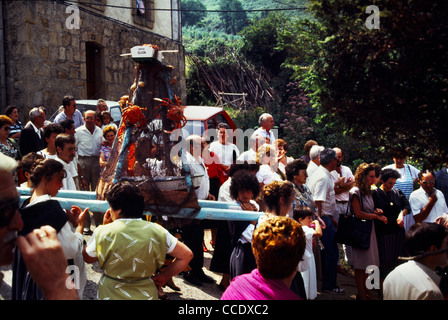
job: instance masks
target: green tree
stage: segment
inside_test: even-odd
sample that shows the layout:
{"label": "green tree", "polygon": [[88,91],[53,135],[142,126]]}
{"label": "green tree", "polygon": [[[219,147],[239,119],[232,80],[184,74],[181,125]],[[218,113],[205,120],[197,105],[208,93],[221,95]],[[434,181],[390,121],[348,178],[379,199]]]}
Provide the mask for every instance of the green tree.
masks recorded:
{"label": "green tree", "polygon": [[182,11],[181,15],[182,23],[183,26],[192,26],[198,24],[207,14],[206,9],[207,9],[205,5],[199,0],[182,0],[181,3],[181,9],[184,10],[192,10],[190,11]]}
{"label": "green tree", "polygon": [[[414,156],[426,160],[428,165],[435,165],[446,161],[448,157],[448,126],[444,123],[448,115],[447,93],[448,89],[448,58],[446,45],[448,1],[400,1],[388,0],[379,2],[360,0],[309,0],[320,30],[314,49],[309,51],[316,55],[311,63],[303,59],[297,59],[304,63],[301,70],[297,69],[303,80],[302,84],[309,90],[313,106],[321,108],[322,112],[335,117],[350,134],[368,143],[377,150],[386,152],[396,148],[409,148]],[[365,9],[371,4],[377,4],[380,11],[380,22],[379,29],[370,29],[364,24],[369,16]],[[300,36],[310,39],[316,34],[296,32],[294,45],[302,54],[304,47],[300,41]]]}
{"label": "green tree", "polygon": [[247,25],[247,15],[240,1],[238,0],[219,0],[219,10],[222,10],[219,14],[224,24],[226,33],[227,32],[235,35],[240,31]]}
{"label": "green tree", "polygon": [[244,28],[240,33],[242,37],[242,43],[241,54],[258,66],[263,66],[273,74],[275,75],[280,74],[281,66],[284,62],[287,55],[286,50],[277,49],[279,33],[285,29],[289,22],[285,15],[278,13],[272,13],[263,19],[255,19],[251,21],[250,25]]}

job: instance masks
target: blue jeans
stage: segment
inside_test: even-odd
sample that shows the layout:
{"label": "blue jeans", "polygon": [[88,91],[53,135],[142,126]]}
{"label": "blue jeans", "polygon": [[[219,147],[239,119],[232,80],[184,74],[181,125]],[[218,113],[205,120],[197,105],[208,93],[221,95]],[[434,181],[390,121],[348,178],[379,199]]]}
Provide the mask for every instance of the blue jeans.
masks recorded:
{"label": "blue jeans", "polygon": [[337,287],[337,268],[339,257],[339,251],[337,243],[335,240],[335,236],[336,230],[332,222],[332,217],[324,215],[322,215],[322,219],[327,227],[321,231],[323,232],[321,239],[324,248],[321,252],[322,262],[322,290],[331,290]]}

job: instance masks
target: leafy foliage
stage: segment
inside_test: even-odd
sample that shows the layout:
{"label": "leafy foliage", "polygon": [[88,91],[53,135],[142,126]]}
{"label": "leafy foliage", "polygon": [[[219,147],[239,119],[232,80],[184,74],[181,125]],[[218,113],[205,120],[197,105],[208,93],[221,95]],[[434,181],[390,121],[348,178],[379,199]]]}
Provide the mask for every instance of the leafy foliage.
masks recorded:
{"label": "leafy foliage", "polygon": [[[222,11],[218,13],[224,23],[225,28],[224,30],[228,33],[236,35],[240,30],[241,31],[247,23],[247,15],[243,8],[242,3],[238,0],[219,0],[219,9]],[[228,12],[232,10],[234,12]]]}
{"label": "leafy foliage", "polygon": [[435,165],[448,157],[447,127],[444,123],[448,113],[446,94],[448,87],[448,57],[446,53],[446,35],[448,31],[445,15],[448,3],[440,1],[433,2],[421,1],[383,1],[377,5],[381,11],[379,30],[370,30],[363,25],[367,17],[365,9],[369,3],[361,0],[334,0],[326,1],[310,0],[316,18],[322,27],[323,35],[320,42],[322,54],[313,62],[306,77],[313,77],[312,86],[314,93],[314,103],[343,122],[351,134],[369,142],[371,146],[379,150],[388,151],[394,148],[409,148],[414,156],[426,159],[429,164]]}
{"label": "leafy foliage", "polygon": [[282,134],[284,140],[288,141],[288,153],[296,156],[302,153],[304,145],[314,131],[313,124],[313,120],[315,116],[315,112],[309,103],[309,99],[306,95],[298,82],[287,84],[288,102],[289,110],[284,113],[284,118],[279,126],[282,128],[283,136]]}
{"label": "leafy foliage", "polygon": [[[184,28],[184,42],[187,51],[211,63],[210,56],[222,56],[221,67],[230,69],[239,58],[231,59],[221,53],[232,52],[233,57],[244,57],[257,68],[263,68],[268,71],[271,85],[283,100],[276,106],[258,105],[260,109],[271,108],[275,118],[279,121],[280,131],[290,144],[291,155],[297,156],[303,153],[301,145],[308,139],[313,139],[326,146],[341,146],[346,153],[346,160],[358,164],[361,160],[383,164],[391,162],[389,152],[396,148],[409,148],[421,168],[423,164],[438,165],[448,159],[448,127],[443,123],[448,114],[447,96],[448,86],[448,57],[446,46],[448,2],[415,0],[404,1],[330,0],[282,0],[282,8],[310,5],[310,11],[298,11],[268,14],[257,12],[249,12],[250,23],[238,34],[232,34],[218,13],[209,13],[196,25]],[[364,23],[369,16],[365,9],[370,4],[376,4],[380,10],[380,29],[369,30]],[[240,1],[244,9],[272,8],[279,3],[265,0]],[[247,115],[241,110],[234,110],[234,114],[245,126],[253,121],[252,117],[256,112]],[[203,0],[207,9],[218,9],[223,0]],[[202,95],[198,92],[189,91],[202,99],[212,99],[209,93]],[[196,71],[191,73],[200,82],[200,71]],[[197,89],[204,88],[197,82],[191,82]]]}
{"label": "leafy foliage", "polygon": [[190,11],[182,11],[181,16],[183,26],[192,26],[197,24],[205,17],[207,13],[205,12],[206,8],[206,7],[201,1],[197,0],[183,0],[181,3],[181,9],[184,10],[192,10]]}
{"label": "leafy foliage", "polygon": [[277,49],[279,33],[284,29],[289,22],[286,16],[280,13],[272,13],[263,19],[254,18],[249,26],[242,30],[240,34],[242,38],[241,54],[254,63],[257,67],[266,67],[271,73],[275,75],[279,73],[282,65],[286,57],[286,50],[281,50]]}

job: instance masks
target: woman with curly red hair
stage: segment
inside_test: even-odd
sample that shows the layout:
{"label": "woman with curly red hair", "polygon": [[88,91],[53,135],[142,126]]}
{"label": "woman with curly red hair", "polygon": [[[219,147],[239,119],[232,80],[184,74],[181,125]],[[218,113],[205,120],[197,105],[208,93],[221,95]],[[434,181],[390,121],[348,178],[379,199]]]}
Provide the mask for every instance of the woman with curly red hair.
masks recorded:
{"label": "woman with curly red hair", "polygon": [[301,298],[290,289],[292,283],[297,273],[298,264],[302,259],[305,249],[305,237],[302,229],[299,223],[293,219],[282,216],[275,216],[271,215],[258,225],[253,234],[252,247],[257,266],[251,273],[240,275],[233,280],[221,298],[223,300],[300,300]]}

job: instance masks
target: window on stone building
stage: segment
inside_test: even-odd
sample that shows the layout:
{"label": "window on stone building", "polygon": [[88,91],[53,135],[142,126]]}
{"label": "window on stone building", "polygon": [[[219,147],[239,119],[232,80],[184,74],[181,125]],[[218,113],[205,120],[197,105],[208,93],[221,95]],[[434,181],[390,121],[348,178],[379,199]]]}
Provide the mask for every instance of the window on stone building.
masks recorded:
{"label": "window on stone building", "polygon": [[105,73],[104,52],[104,48],[96,42],[86,42],[86,79],[87,95],[86,99],[97,99],[106,97],[105,86]]}
{"label": "window on stone building", "polygon": [[144,26],[152,29],[154,25],[155,15],[154,8],[154,4],[155,0],[131,0],[132,6],[136,9],[132,10],[133,23]]}

